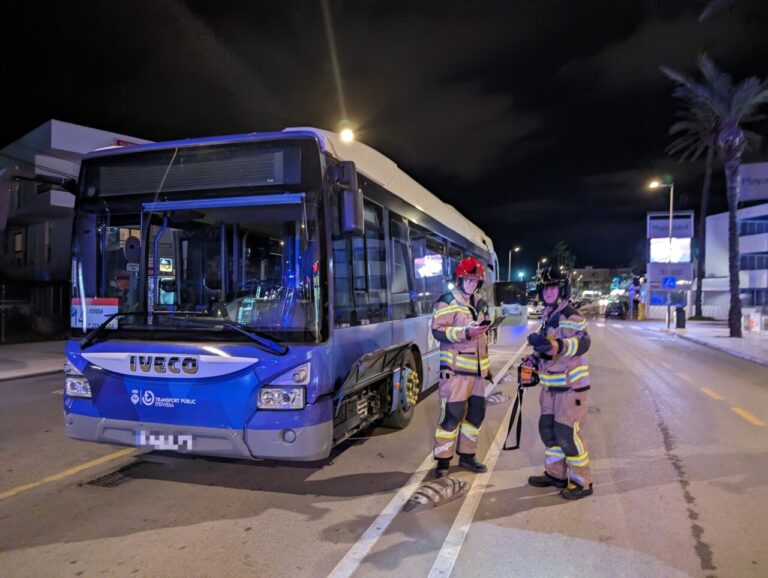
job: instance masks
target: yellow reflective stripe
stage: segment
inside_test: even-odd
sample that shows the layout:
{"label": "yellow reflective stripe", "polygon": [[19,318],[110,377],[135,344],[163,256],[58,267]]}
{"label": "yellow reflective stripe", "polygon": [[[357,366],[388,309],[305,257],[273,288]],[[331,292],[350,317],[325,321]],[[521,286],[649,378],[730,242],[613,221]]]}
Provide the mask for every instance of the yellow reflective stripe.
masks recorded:
{"label": "yellow reflective stripe", "polygon": [[586,454],[587,452],[582,440],[579,434],[580,432],[580,422],[576,421],[574,423],[574,441],[577,447],[577,451],[581,454]]}
{"label": "yellow reflective stripe", "polygon": [[552,446],[554,447],[546,448],[545,451],[545,455],[552,456],[560,457],[564,457],[564,452],[560,446]]}
{"label": "yellow reflective stripe", "polygon": [[564,344],[566,348],[564,355],[568,357],[574,356],[578,347],[578,339],[574,337],[575,338],[568,338],[563,340]]}
{"label": "yellow reflective stripe", "polygon": [[588,453],[584,453],[576,456],[566,456],[566,462],[568,465],[580,467],[587,465],[589,461]]}
{"label": "yellow reflective stripe", "polygon": [[452,342],[456,343],[462,341],[461,334],[465,331],[464,327],[450,327],[446,329],[446,335],[448,339]]}
{"label": "yellow reflective stripe", "polygon": [[584,365],[583,366],[579,366],[575,368],[569,372],[569,377],[572,382],[577,381],[581,379],[589,377],[588,366]]}
{"label": "yellow reflective stripe", "polygon": [[441,362],[445,362],[451,365],[453,364],[454,358],[454,354],[451,352],[445,351],[441,351],[440,354],[440,360]]}
{"label": "yellow reflective stripe", "polygon": [[455,366],[466,369],[471,369],[475,370],[478,369],[478,360],[459,355],[455,359]]}
{"label": "yellow reflective stripe", "polygon": [[465,421],[461,423],[461,433],[473,436],[477,436],[480,432],[480,428],[476,427],[468,422]]}
{"label": "yellow reflective stripe", "polygon": [[483,369],[488,369],[490,366],[490,359],[488,358],[482,358],[480,362],[480,367]]}
{"label": "yellow reflective stripe", "polygon": [[452,314],[462,311],[462,308],[455,306],[449,306],[444,308],[435,310],[433,316],[435,318],[445,315]]}
{"label": "yellow reflective stripe", "polygon": [[438,427],[435,433],[435,437],[439,438],[448,439],[453,439],[457,437],[459,433],[458,427],[455,431],[447,431],[440,427]]}
{"label": "yellow reflective stripe", "polygon": [[587,320],[579,321],[569,321],[565,320],[560,322],[559,327],[573,330],[580,331],[584,330],[587,326]]}
{"label": "yellow reflective stripe", "polygon": [[540,374],[540,381],[544,384],[557,384],[566,385],[566,378],[565,374]]}

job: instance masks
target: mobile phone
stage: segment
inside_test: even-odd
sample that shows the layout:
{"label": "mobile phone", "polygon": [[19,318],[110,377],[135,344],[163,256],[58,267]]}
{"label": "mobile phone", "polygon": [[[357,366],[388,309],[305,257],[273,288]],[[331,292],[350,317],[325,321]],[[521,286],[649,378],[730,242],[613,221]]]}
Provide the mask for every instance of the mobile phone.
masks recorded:
{"label": "mobile phone", "polygon": [[487,326],[491,324],[491,321],[487,319],[485,319],[478,324],[481,326]]}

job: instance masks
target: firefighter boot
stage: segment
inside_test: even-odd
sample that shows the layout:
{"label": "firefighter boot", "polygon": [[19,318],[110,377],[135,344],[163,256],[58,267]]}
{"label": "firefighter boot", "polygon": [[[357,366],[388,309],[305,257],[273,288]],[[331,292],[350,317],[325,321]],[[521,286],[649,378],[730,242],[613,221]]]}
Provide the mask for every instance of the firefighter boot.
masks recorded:
{"label": "firefighter boot", "polygon": [[536,487],[548,487],[553,486],[559,488],[567,488],[567,480],[557,478],[545,472],[541,475],[537,476],[529,476],[528,481],[529,485]]}
{"label": "firefighter boot", "polygon": [[448,476],[451,458],[438,458],[436,467],[434,473],[435,478],[439,479]]}
{"label": "firefighter boot", "polygon": [[575,500],[592,495],[593,493],[593,488],[591,482],[586,489],[577,483],[570,483],[565,489],[561,490],[560,494],[563,499],[570,500]]}
{"label": "firefighter boot", "polygon": [[476,461],[474,454],[460,454],[459,465],[460,467],[468,470],[474,473],[482,473],[487,472],[487,466],[481,463]]}

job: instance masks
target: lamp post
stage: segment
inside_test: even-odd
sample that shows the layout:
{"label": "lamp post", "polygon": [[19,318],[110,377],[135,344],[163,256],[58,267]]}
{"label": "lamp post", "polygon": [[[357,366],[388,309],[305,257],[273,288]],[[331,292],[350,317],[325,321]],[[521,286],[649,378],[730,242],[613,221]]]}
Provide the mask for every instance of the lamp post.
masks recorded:
{"label": "lamp post", "polygon": [[[650,189],[655,189],[668,187],[670,189],[669,206],[669,238],[668,259],[668,263],[672,264],[672,244],[673,222],[673,210],[674,188],[674,182],[662,183],[657,180],[653,180],[648,185]],[[667,308],[666,321],[667,329],[670,329],[671,319],[671,295],[670,289],[667,289]]]}
{"label": "lamp post", "polygon": [[517,253],[521,250],[521,246],[513,246],[515,247],[509,249],[508,256],[508,277],[507,281],[510,282],[511,280],[511,272],[512,252]]}
{"label": "lamp post", "polygon": [[519,270],[517,274],[519,279],[521,281],[523,280],[525,276],[525,272],[521,270],[520,272]]}
{"label": "lamp post", "polygon": [[541,257],[537,262],[537,268],[536,270],[537,278],[539,274],[541,269],[541,264],[546,264],[548,260],[547,257]]}

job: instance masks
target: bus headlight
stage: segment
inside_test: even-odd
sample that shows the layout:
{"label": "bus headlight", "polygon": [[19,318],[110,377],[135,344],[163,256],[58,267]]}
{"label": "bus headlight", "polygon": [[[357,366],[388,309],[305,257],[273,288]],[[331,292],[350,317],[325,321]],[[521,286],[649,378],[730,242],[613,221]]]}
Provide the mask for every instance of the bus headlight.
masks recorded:
{"label": "bus headlight", "polygon": [[259,392],[256,406],[260,409],[283,410],[292,410],[303,409],[305,406],[305,389],[302,387],[271,387],[267,386],[262,388]]}
{"label": "bus headlight", "polygon": [[67,396],[71,397],[88,398],[92,398],[92,393],[90,384],[85,376],[79,375],[81,376],[66,376],[65,381],[65,392]]}

